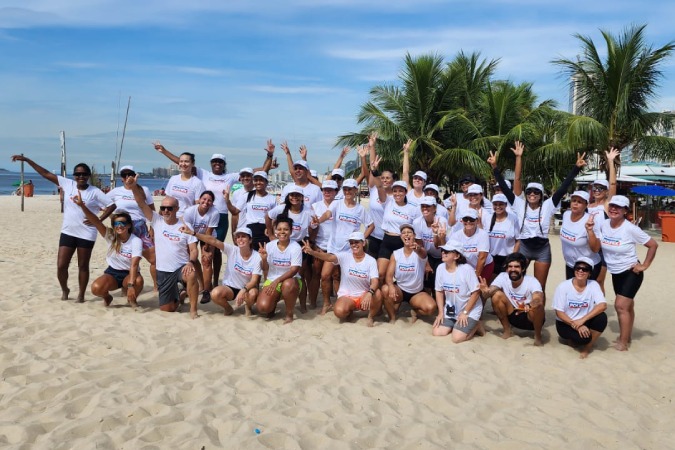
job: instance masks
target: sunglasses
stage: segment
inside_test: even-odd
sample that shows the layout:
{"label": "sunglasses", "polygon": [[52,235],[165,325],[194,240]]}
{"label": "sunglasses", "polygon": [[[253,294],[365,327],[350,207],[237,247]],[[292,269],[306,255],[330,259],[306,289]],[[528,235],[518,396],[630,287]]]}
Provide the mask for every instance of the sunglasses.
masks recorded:
{"label": "sunglasses", "polygon": [[465,222],[472,223],[476,222],[477,219],[469,217],[462,218],[462,221]]}
{"label": "sunglasses", "polygon": [[526,195],[536,194],[534,195],[541,195],[541,191],[540,191],[537,189],[528,189],[525,191]]}
{"label": "sunglasses", "polygon": [[592,190],[597,192],[601,191],[605,191],[606,189],[602,186],[594,186],[593,185]]}
{"label": "sunglasses", "polygon": [[75,172],[74,174],[73,172],[73,177],[89,177],[90,175],[89,173],[85,172]]}
{"label": "sunglasses", "polygon": [[129,177],[134,177],[136,174],[133,172],[124,172],[126,173],[121,173],[121,178],[125,179]]}
{"label": "sunglasses", "polygon": [[114,221],[113,224],[114,227],[126,227],[128,224],[128,222],[124,221]]}
{"label": "sunglasses", "polygon": [[574,272],[579,271],[587,273],[590,273],[592,269],[588,266],[584,265],[574,266]]}
{"label": "sunglasses", "polygon": [[211,160],[211,164],[217,164],[224,165],[225,163],[225,161],[217,159],[215,160]]}
{"label": "sunglasses", "polygon": [[463,181],[459,184],[463,186],[466,185],[474,184],[470,181]]}
{"label": "sunglasses", "polygon": [[350,240],[349,243],[349,245],[354,245],[362,243],[362,241],[358,240]]}
{"label": "sunglasses", "polygon": [[167,211],[171,212],[176,208],[173,206],[160,206],[160,211]]}

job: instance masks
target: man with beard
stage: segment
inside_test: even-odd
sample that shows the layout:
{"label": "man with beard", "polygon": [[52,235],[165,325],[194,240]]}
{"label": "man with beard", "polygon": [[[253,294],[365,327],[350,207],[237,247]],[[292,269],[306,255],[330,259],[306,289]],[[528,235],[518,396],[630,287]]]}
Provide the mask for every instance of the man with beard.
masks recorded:
{"label": "man with beard", "polygon": [[527,330],[534,330],[534,345],[539,346],[543,345],[541,334],[545,318],[543,289],[535,277],[525,274],[528,263],[524,255],[520,253],[513,253],[506,256],[504,264],[505,270],[488,287],[485,279],[480,278],[480,286],[483,299],[492,298],[493,308],[503,327],[502,339],[507,339],[512,336],[512,327]]}

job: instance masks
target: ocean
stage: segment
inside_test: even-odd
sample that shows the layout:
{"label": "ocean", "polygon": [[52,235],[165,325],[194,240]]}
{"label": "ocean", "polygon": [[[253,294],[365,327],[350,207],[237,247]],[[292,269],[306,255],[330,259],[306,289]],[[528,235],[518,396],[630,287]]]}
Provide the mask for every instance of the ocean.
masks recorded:
{"label": "ocean", "polygon": [[[27,182],[31,179],[35,187],[34,190],[34,195],[57,195],[57,186],[36,173],[24,173],[24,181]],[[20,181],[20,173],[16,172],[4,172],[0,174],[0,195],[11,195],[15,192]],[[166,186],[168,179],[154,178],[149,177],[139,179],[140,184],[147,187],[151,193]],[[102,177],[106,186],[109,182],[109,175]],[[123,185],[121,180],[117,180],[117,186]]]}

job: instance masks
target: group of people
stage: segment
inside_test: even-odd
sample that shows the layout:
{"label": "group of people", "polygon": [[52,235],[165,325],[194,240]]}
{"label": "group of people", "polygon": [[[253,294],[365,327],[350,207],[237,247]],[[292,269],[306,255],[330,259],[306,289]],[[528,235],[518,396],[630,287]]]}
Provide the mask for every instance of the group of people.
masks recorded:
{"label": "group of people", "polygon": [[[209,169],[196,167],[192,153],[173,154],[157,141],[153,148],[178,165],[180,173],[170,179],[157,213],[149,191],[138,184],[138,176],[131,165],[120,168],[123,185],[105,194],[87,183],[91,171],[85,163],[75,166],[72,180],[54,175],[25,156],[15,155],[11,159],[24,161],[63,190],[66,198],[56,270],[64,299],[69,298],[68,267],[74,253],[78,254],[79,286],[78,301],[83,301],[89,275],[89,261],[98,230],[108,244],[107,269],[92,285],[92,292],[108,305],[114,300],[110,292],[120,289],[134,308],[144,282],[139,270],[141,257],[148,261],[161,311],[177,311],[188,298],[191,318],[198,317],[198,303],[215,302],[228,315],[243,305],[246,315],[257,314],[272,318],[281,300],[285,305],[285,324],[293,321],[297,301],[301,313],[318,305],[319,290],[323,298],[321,315],[331,311],[342,321],[363,310],[370,327],[383,311],[393,323],[403,302],[409,304],[413,322],[420,316],[430,316],[433,336],[451,336],[452,342],[462,342],[484,333],[482,319],[488,299],[503,328],[502,338],[510,337],[514,328],[534,331],[534,345],[542,345],[546,284],[552,260],[548,235],[551,220],[585,162],[582,154],[561,185],[547,199],[543,185],[533,181],[523,188],[520,179],[524,145],[517,141],[512,149],[516,162],[513,184],[502,176],[493,153],[488,159],[494,178],[490,200],[479,181],[468,175],[459,180],[461,191],[441,199],[441,191],[422,170],[410,175],[410,140],[402,148],[402,174],[380,169],[376,133],[358,148],[361,169],[355,178],[346,178],[341,165],[350,148],[344,148],[330,175],[321,183],[309,168],[306,147],[300,147],[300,159],[294,160],[286,143],[281,145],[293,180],[281,192],[281,201],[267,190],[269,171],[279,165],[274,158],[275,145],[269,139],[262,166],[227,174],[224,154],[213,154]],[[567,280],[556,287],[553,303],[559,337],[580,348],[582,358],[588,355],[607,325],[604,279],[608,271],[612,276],[620,334],[615,346],[621,351],[629,348],[634,319],[634,298],[655,255],[658,244],[626,218],[630,206],[628,198],[616,194],[615,148],[605,153],[610,170],[609,180],[596,180],[589,191],[577,190],[570,195],[570,208],[563,215],[560,236]],[[369,185],[369,208],[360,204],[357,193],[363,180]],[[636,245],[647,246],[646,259],[638,261]],[[225,242],[230,229],[233,244]],[[112,228],[103,224],[111,215]],[[525,273],[531,265],[533,276]]]}

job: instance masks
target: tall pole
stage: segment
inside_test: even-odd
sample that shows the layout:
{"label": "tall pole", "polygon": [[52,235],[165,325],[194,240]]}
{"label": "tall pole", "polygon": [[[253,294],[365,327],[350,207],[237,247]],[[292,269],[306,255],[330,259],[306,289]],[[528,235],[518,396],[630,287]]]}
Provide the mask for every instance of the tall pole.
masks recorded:
{"label": "tall pole", "polygon": [[[21,204],[21,211],[24,212],[24,163],[23,158],[22,158],[20,166],[20,176]],[[20,155],[23,157],[23,154]]]}
{"label": "tall pole", "polygon": [[[65,132],[61,130],[60,134],[61,148],[61,176],[65,178],[66,176],[66,151]],[[62,214],[64,211],[64,193],[60,189],[59,194],[60,194],[61,212]]]}

